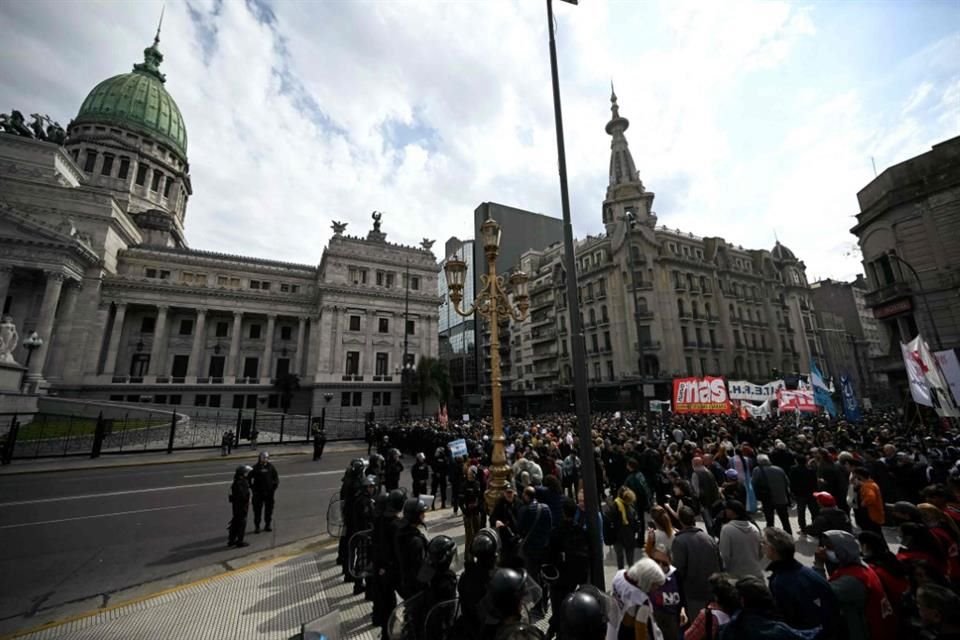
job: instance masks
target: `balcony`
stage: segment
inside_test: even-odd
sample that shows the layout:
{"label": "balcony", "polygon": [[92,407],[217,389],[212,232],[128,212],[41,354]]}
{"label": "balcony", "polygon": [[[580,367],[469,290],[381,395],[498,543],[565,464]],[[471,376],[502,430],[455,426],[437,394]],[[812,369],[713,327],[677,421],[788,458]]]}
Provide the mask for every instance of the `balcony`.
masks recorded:
{"label": "balcony", "polygon": [[690,310],[679,311],[679,316],[681,320],[688,320],[693,319],[693,315]]}
{"label": "balcony", "polygon": [[706,321],[710,324],[716,324],[720,321],[718,316],[710,315],[707,316],[706,317]]}
{"label": "balcony", "polygon": [[677,291],[686,291],[687,289],[686,284],[682,282],[675,282],[674,285],[674,289]]}
{"label": "balcony", "polygon": [[545,315],[545,316],[531,321],[531,329],[547,325],[551,325],[554,324],[555,320],[554,316],[550,315]]}
{"label": "balcony", "polygon": [[558,356],[558,352],[555,350],[545,350],[538,352],[534,352],[532,356],[532,361],[535,362],[546,360],[556,359]]}
{"label": "balcony", "polygon": [[636,317],[642,320],[648,320],[653,319],[654,315],[653,311],[646,309],[642,309],[636,312]]}
{"label": "balcony", "polygon": [[[653,290],[652,282],[646,281],[640,281],[635,283],[635,287],[637,291],[649,291]],[[627,290],[634,291],[634,283],[630,283]]]}
{"label": "balcony", "polygon": [[544,331],[534,332],[530,339],[532,343],[536,344],[546,342],[551,342],[556,340],[556,333],[552,330],[542,330]]}
{"label": "balcony", "polygon": [[874,308],[898,299],[912,295],[913,292],[911,286],[907,282],[897,281],[866,293],[865,298],[865,303],[868,308]]}
{"label": "balcony", "polygon": [[719,351],[723,350],[724,345],[721,343],[711,343],[710,345],[710,349],[715,351]]}
{"label": "balcony", "polygon": [[688,339],[684,341],[684,348],[687,349],[694,349],[698,347],[697,341]]}
{"label": "balcony", "polygon": [[704,297],[711,297],[713,296],[713,292],[712,288],[708,287],[701,289],[701,296]]}
{"label": "balcony", "polygon": [[[652,340],[648,340],[643,342],[643,348],[644,352],[651,351],[655,351],[661,349],[661,342]],[[634,343],[633,348],[636,352],[638,349],[637,343]]]}

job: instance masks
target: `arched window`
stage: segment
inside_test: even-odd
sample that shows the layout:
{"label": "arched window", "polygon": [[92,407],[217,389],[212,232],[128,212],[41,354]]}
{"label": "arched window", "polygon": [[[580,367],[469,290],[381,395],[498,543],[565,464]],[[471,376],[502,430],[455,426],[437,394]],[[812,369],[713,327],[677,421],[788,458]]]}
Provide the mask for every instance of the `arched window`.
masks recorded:
{"label": "arched window", "polygon": [[705,316],[709,318],[711,315],[711,310],[710,303],[705,301],[704,306],[704,312]]}
{"label": "arched window", "polygon": [[604,304],[601,308],[601,318],[604,323],[608,322],[609,320],[607,307]]}
{"label": "arched window", "polygon": [[685,308],[684,301],[683,299],[677,299],[678,313],[681,318],[685,315]]}
{"label": "arched window", "polygon": [[691,302],[692,312],[692,314],[694,318],[698,318],[699,317],[699,313],[698,304],[695,300]]}
{"label": "arched window", "polygon": [[590,326],[594,326],[596,323],[596,313],[595,311],[592,307],[589,311],[590,322]]}

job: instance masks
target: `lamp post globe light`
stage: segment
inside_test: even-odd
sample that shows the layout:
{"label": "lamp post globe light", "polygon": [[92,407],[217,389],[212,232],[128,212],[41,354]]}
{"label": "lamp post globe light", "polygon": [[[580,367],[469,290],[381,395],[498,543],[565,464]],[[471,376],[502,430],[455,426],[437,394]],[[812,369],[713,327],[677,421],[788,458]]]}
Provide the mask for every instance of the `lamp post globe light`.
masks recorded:
{"label": "lamp post globe light", "polygon": [[[486,507],[490,513],[508,484],[510,472],[506,462],[505,441],[502,421],[499,322],[500,316],[506,316],[518,321],[524,320],[529,310],[528,277],[526,273],[517,270],[507,278],[496,273],[496,260],[499,250],[501,226],[489,216],[479,228],[487,263],[487,273],[480,276],[480,291],[470,308],[465,310],[461,305],[467,269],[466,262],[456,258],[449,258],[444,267],[450,300],[456,313],[464,317],[477,314],[489,323],[490,331],[491,389],[493,422],[493,444],[491,478],[485,497]],[[508,296],[512,292],[513,302]]]}
{"label": "lamp post globe light", "polygon": [[28,371],[33,352],[41,347],[44,343],[43,339],[39,337],[37,332],[33,331],[28,338],[24,341],[23,345],[27,350],[27,356],[25,362],[25,370],[22,384],[21,385],[21,393],[23,390],[27,381],[27,375],[26,371]]}

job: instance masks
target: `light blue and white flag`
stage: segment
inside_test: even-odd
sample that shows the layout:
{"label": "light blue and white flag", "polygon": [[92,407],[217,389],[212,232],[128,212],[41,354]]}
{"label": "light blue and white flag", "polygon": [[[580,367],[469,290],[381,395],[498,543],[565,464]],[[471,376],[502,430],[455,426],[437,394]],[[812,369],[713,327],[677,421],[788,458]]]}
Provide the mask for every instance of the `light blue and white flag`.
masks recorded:
{"label": "light blue and white flag", "polygon": [[823,376],[815,362],[811,361],[810,383],[813,388],[815,404],[822,407],[832,417],[836,417],[836,409],[830,395],[829,387],[825,382]]}

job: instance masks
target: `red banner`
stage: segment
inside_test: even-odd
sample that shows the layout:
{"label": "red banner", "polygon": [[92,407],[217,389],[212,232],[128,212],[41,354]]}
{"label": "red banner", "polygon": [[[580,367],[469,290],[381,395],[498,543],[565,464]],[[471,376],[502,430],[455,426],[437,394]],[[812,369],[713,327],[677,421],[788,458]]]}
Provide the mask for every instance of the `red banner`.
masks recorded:
{"label": "red banner", "polygon": [[814,400],[814,395],[812,390],[795,390],[779,389],[777,395],[778,407],[781,412],[788,411],[795,411],[817,413],[817,406]]}
{"label": "red banner", "polygon": [[706,377],[702,378],[674,378],[673,383],[673,395],[672,400],[674,413],[692,413],[727,414],[731,412],[731,405],[724,378],[720,377]]}

